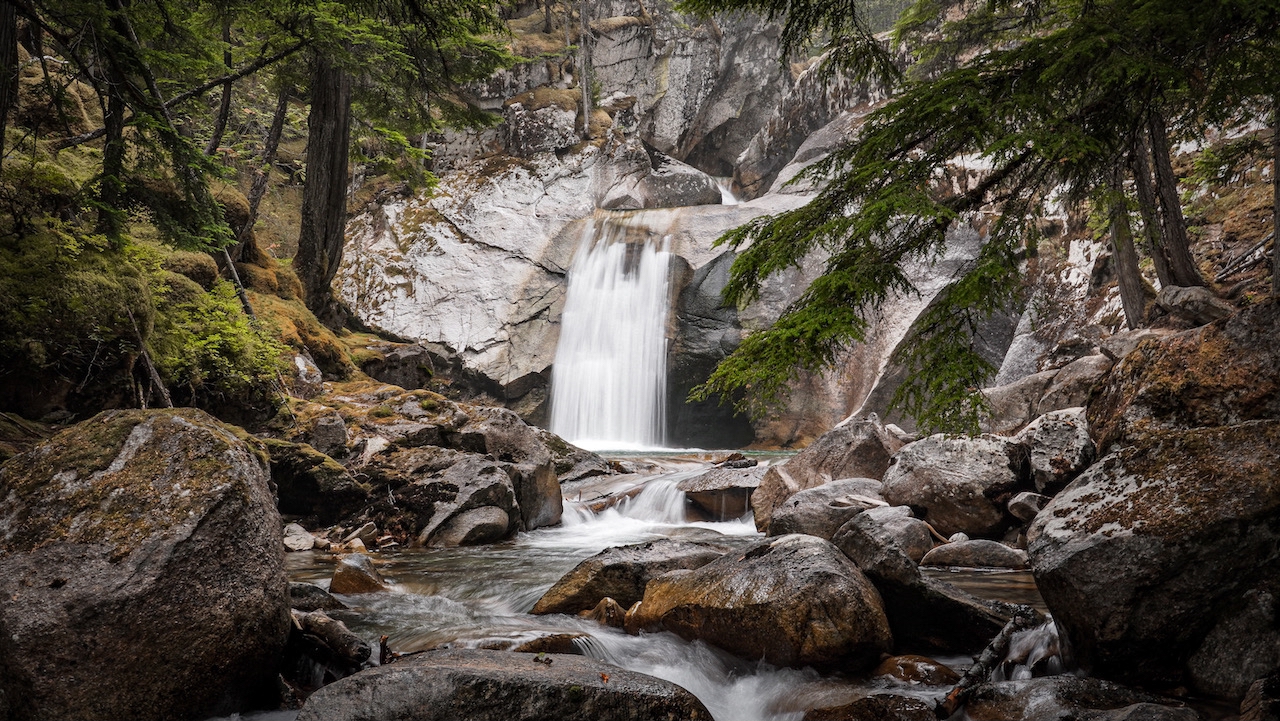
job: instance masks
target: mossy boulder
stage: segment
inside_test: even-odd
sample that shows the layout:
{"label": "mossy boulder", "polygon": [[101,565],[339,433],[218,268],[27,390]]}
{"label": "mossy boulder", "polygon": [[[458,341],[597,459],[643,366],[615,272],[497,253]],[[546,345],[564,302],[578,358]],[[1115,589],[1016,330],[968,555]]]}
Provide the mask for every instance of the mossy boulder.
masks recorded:
{"label": "mossy boulder", "polygon": [[1092,398],[1088,406],[1088,421],[1098,448],[1105,451],[1114,444],[1122,445],[1136,434],[1152,430],[1222,426],[1253,420],[1280,418],[1280,306],[1280,301],[1269,300],[1204,327],[1143,341],[1113,369],[1103,389]]}
{"label": "mossy boulder", "polygon": [[1076,663],[1096,676],[1155,689],[1188,686],[1212,695],[1240,697],[1251,682],[1280,664],[1280,614],[1275,603],[1257,604],[1260,596],[1272,598],[1280,571],[1280,476],[1275,469],[1280,453],[1280,421],[1257,421],[1225,427],[1144,433],[1131,446],[1103,458],[1068,486],[1042,510],[1028,532],[1030,557],[1037,584]]}
{"label": "mossy boulder", "polygon": [[298,444],[268,438],[264,442],[271,458],[271,473],[278,490],[278,507],[282,513],[301,516],[305,524],[313,527],[330,525],[361,510],[368,501],[372,490],[370,486],[356,481],[346,469],[332,458],[304,443]]}
{"label": "mossy boulder", "polygon": [[155,719],[200,718],[237,711],[274,695],[275,667],[290,627],[279,517],[271,492],[266,458],[229,427],[196,409],[171,411],[111,411],[74,426],[0,466],[0,648],[0,695],[9,719]]}

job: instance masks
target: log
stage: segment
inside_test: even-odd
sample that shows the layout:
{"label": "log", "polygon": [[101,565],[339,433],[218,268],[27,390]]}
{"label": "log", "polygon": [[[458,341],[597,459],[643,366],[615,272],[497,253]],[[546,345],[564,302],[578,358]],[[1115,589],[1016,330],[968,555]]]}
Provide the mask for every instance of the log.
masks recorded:
{"label": "log", "polygon": [[1029,606],[1020,604],[1010,620],[965,673],[957,684],[935,707],[935,714],[938,719],[949,719],[963,704],[974,687],[988,679],[995,668],[1006,658],[1011,640],[1015,633],[1041,625],[1046,621],[1044,615]]}

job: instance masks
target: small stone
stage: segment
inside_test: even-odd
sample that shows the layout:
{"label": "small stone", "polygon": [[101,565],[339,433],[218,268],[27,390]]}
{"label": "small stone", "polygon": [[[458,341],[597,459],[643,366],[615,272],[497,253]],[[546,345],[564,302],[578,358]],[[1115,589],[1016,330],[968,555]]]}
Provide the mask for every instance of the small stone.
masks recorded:
{"label": "small stone", "polygon": [[348,543],[359,538],[366,546],[374,543],[378,534],[377,526],[372,522],[367,522],[346,536],[343,540],[344,543]]}
{"label": "small stone", "polygon": [[341,594],[355,594],[385,591],[388,587],[367,555],[359,554],[353,554],[344,557],[339,561],[330,585],[330,592]]}
{"label": "small stone", "polygon": [[304,529],[301,525],[294,523],[290,523],[285,526],[283,530],[283,545],[290,551],[304,551],[313,549],[315,545],[315,540],[309,532]]}
{"label": "small stone", "polygon": [[1020,492],[1009,501],[1008,508],[1012,515],[1025,523],[1032,521],[1050,500],[1047,496],[1031,492]]}
{"label": "small stone", "polygon": [[986,568],[1026,569],[1029,565],[1027,553],[995,541],[985,540],[970,540],[961,542],[954,542],[937,547],[924,556],[920,565]]}
{"label": "small stone", "polygon": [[354,554],[367,554],[367,549],[363,541],[357,538],[346,544],[343,544],[342,549],[344,552]]}
{"label": "small stone", "polygon": [[313,548],[317,550],[328,550],[332,547],[332,542],[326,538],[318,536],[312,536],[313,544]]}
{"label": "small stone", "polygon": [[962,542],[970,540],[970,537],[966,534],[962,532],[957,532],[948,537],[948,543],[955,543]]}

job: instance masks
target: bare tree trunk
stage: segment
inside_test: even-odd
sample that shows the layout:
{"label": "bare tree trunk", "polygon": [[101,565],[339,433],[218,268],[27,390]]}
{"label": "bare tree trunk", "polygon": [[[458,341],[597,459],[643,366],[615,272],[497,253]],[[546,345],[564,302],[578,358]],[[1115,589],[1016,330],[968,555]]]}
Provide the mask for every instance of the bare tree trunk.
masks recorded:
{"label": "bare tree trunk", "polygon": [[[233,80],[227,80],[223,85],[220,107],[210,139],[205,149],[205,154],[211,156],[215,154],[221,143],[229,118],[231,107]],[[223,59],[229,73],[233,70],[233,60],[230,46],[231,38],[231,19],[229,17],[223,20],[222,37],[226,46],[223,52]]]}
{"label": "bare tree trunk", "polygon": [[1148,145],[1140,134],[1132,150],[1131,161],[1139,207],[1142,216],[1148,252],[1152,257],[1157,275],[1161,286],[1175,285],[1169,261],[1162,239],[1155,191],[1151,175]]}
{"label": "bare tree trunk", "polygon": [[1276,177],[1280,170],[1280,91],[1273,98],[1273,120],[1272,124],[1273,136],[1272,140],[1273,160],[1272,176],[1273,180],[1273,230],[1272,253],[1272,283],[1271,296],[1280,299],[1280,178]]}
{"label": "bare tree trunk", "polygon": [[1143,287],[1123,190],[1121,170],[1117,168],[1113,173],[1110,190],[1110,219],[1112,240],[1114,246],[1119,288],[1127,326],[1130,330],[1139,327],[1143,319],[1145,302]]}
{"label": "bare tree trunk", "polygon": [[552,4],[553,0],[543,0],[544,12],[544,25],[543,32],[546,34],[550,34],[553,30]]}
{"label": "bare tree trunk", "polygon": [[0,0],[0,165],[2,165],[6,145],[5,135],[9,113],[16,104],[17,98],[18,59],[17,48],[17,15],[16,8],[11,2]]}
{"label": "bare tree trunk", "polygon": [[123,176],[126,145],[123,138],[125,103],[120,95],[122,79],[113,73],[108,88],[109,95],[104,120],[106,138],[103,151],[102,174],[99,189],[100,206],[97,226],[98,231],[114,241],[119,239],[124,227],[121,221],[123,216],[124,182]]}
{"label": "bare tree trunk", "polygon": [[1182,213],[1176,178],[1173,172],[1165,122],[1159,112],[1153,112],[1149,117],[1148,125],[1156,185],[1163,218],[1163,237],[1170,262],[1171,277],[1177,286],[1202,286],[1206,283],[1200,275],[1190,251],[1185,221]]}
{"label": "bare tree trunk", "polygon": [[344,239],[352,82],[348,73],[322,56],[316,56],[313,75],[306,161],[306,173],[298,251],[294,261],[294,267],[304,287],[308,307],[323,321],[330,318],[333,302],[331,284],[341,261]]}
{"label": "bare tree trunk", "polygon": [[588,8],[585,0],[580,3],[579,72],[579,84],[582,94],[582,137],[585,141],[590,139],[590,120],[592,112],[591,84],[591,65],[589,41],[590,29]]}
{"label": "bare tree trunk", "polygon": [[275,160],[286,117],[291,88],[284,84],[279,92],[271,126],[265,139],[259,167],[255,172],[254,179],[247,198],[249,210],[246,222],[237,234],[235,245],[231,249],[231,257],[238,261],[243,260],[244,249],[256,222],[261,201],[269,184],[270,176]]}

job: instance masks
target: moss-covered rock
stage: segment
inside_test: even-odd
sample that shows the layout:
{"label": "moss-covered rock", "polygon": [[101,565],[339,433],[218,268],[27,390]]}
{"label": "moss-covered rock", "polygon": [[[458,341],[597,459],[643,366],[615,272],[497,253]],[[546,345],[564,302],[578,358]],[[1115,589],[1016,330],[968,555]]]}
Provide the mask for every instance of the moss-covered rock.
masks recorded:
{"label": "moss-covered rock", "polygon": [[0,465],[0,626],[0,696],[10,705],[8,718],[147,719],[198,718],[237,711],[273,692],[276,663],[288,632],[288,598],[279,525],[265,460],[234,431],[200,411],[116,411],[103,413]]}
{"label": "moss-covered rock", "polygon": [[285,514],[301,516],[304,524],[312,526],[332,524],[361,510],[368,501],[371,490],[370,486],[356,481],[345,468],[332,458],[316,450],[307,444],[297,444],[268,438],[265,442],[271,458],[271,473],[277,487],[279,510]]}

